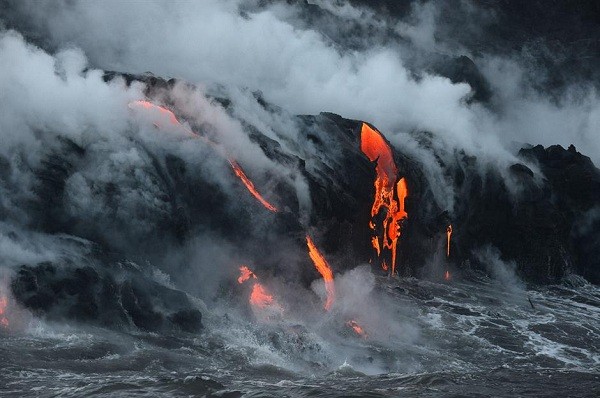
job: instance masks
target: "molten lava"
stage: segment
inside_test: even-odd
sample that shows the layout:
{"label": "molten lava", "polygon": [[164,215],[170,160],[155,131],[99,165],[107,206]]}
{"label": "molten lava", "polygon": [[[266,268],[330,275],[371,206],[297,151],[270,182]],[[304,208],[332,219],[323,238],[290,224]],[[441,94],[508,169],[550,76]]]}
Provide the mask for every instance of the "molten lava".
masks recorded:
{"label": "molten lava", "polygon": [[240,285],[251,279],[254,280],[250,296],[249,301],[253,309],[263,309],[268,308],[278,312],[282,312],[282,309],[271,294],[269,294],[265,287],[257,281],[257,275],[247,267],[243,265],[239,268],[240,272],[240,275],[237,280]]}
{"label": "molten lava", "polygon": [[246,175],[236,161],[232,160],[228,160],[233,169],[235,173],[240,179],[249,191],[264,207],[273,212],[277,212],[278,210],[276,207],[272,205],[266,200],[262,196],[256,189],[254,185],[250,179]]}
{"label": "molten lava", "polygon": [[0,326],[7,328],[9,325],[9,321],[6,315],[6,311],[8,306],[8,298],[5,296],[1,296],[0,299]]}
{"label": "molten lava", "polygon": [[240,275],[237,280],[240,285],[249,279],[252,278],[256,279],[256,275],[246,266],[241,266],[240,269]]}
{"label": "molten lava", "polygon": [[[140,100],[128,103],[131,109],[138,107],[159,112],[159,114],[168,117],[170,123],[182,129],[186,134],[196,138],[200,138],[204,140],[212,146],[216,146],[216,144],[207,138],[202,136],[183,126],[178,120],[172,111],[160,106],[154,104],[148,101]],[[227,158],[235,174],[242,182],[248,190],[264,207],[273,212],[277,212],[278,210],[275,206],[271,205],[256,189],[252,181],[250,180],[236,161],[229,158]],[[159,128],[161,127],[159,121],[155,121],[154,125]]]}
{"label": "molten lava", "polygon": [[450,255],[450,251],[451,237],[453,231],[452,229],[452,225],[448,225],[446,232],[447,238],[447,257],[451,256]]}
{"label": "molten lava", "polygon": [[260,308],[265,308],[269,306],[274,304],[274,300],[272,295],[268,294],[264,287],[259,283],[254,283],[252,291],[250,297],[250,301],[251,305],[256,306]]}
{"label": "molten lava", "polygon": [[311,236],[306,235],[306,240],[309,252],[309,255],[315,266],[318,272],[322,275],[325,285],[327,295],[326,302],[324,306],[326,310],[330,309],[335,299],[335,290],[333,273],[329,265],[323,256],[319,251],[310,237]]}
{"label": "molten lava", "polygon": [[[129,103],[129,108],[141,107],[145,109],[154,110],[165,116],[169,119],[170,123],[179,127],[183,127],[176,117],[173,112],[163,107],[154,104],[148,101],[142,100],[136,100],[138,101],[133,101]],[[156,120],[155,125],[160,128],[160,124]]]}
{"label": "molten lava", "polygon": [[449,281],[451,279],[451,275],[449,271],[447,270],[446,270],[444,275],[444,279],[447,281]]}
{"label": "molten lava", "polygon": [[363,338],[365,338],[368,336],[367,335],[363,328],[354,320],[349,320],[351,321],[346,322],[346,325],[352,329],[355,333]]}
{"label": "molten lava", "polygon": [[[387,271],[388,266],[384,256],[384,250],[391,254],[391,274],[395,274],[398,240],[401,235],[401,224],[408,216],[405,207],[405,200],[408,195],[408,188],[405,178],[398,179],[398,170],[393,158],[392,150],[380,133],[363,122],[361,132],[361,151],[373,162],[377,162],[376,168],[375,193],[371,213],[371,220],[368,227],[373,231],[372,245],[376,252],[383,269]],[[376,226],[377,216],[383,211],[382,232],[378,237]]]}

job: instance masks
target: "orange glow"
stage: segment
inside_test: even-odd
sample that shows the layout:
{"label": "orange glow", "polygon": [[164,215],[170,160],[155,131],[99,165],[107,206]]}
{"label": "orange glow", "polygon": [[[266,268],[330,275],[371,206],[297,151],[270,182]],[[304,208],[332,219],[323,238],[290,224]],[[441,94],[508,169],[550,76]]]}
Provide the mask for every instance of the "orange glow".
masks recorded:
{"label": "orange glow", "polygon": [[368,223],[371,230],[376,231],[375,218],[383,208],[385,216],[382,222],[383,230],[382,236],[373,235],[372,244],[380,261],[382,268],[387,271],[388,267],[385,260],[381,258],[384,254],[382,249],[387,249],[391,255],[391,275],[395,274],[396,264],[397,242],[401,235],[401,224],[408,216],[405,207],[405,200],[409,193],[405,178],[398,179],[398,170],[393,158],[392,150],[383,137],[378,131],[363,123],[361,131],[361,151],[373,162],[377,162],[376,168],[375,193],[371,213],[372,220]]}
{"label": "orange glow", "polygon": [[346,325],[352,329],[356,334],[364,338],[368,337],[367,336],[367,335],[362,327],[354,320],[349,320],[351,321],[346,322]]}
{"label": "orange glow", "polygon": [[[167,116],[170,122],[174,125],[180,128],[188,135],[202,139],[210,145],[214,147],[217,145],[207,138],[202,136],[183,126],[176,117],[173,112],[163,107],[144,100],[137,100],[129,103],[129,107],[132,108],[140,107],[146,109],[158,111],[159,114]],[[242,169],[236,161],[228,158],[228,160],[235,174],[242,182],[248,190],[264,207],[273,212],[278,212],[277,208],[264,199],[260,193],[256,189],[253,183],[246,175]],[[155,120],[154,125],[159,128],[161,127],[159,122]]]}
{"label": "orange glow", "polygon": [[[156,105],[148,101],[142,100],[136,100],[138,101],[133,101],[129,103],[129,108],[141,107],[145,109],[154,110],[158,111],[161,114],[169,118],[170,123],[177,126],[183,127],[174,114],[174,113],[166,108]],[[158,122],[154,122],[157,127],[161,127]]]}
{"label": "orange glow", "polygon": [[8,304],[8,298],[5,296],[1,296],[0,299],[0,325],[3,327],[7,328],[9,325],[9,321],[7,317],[6,316],[6,311]]}
{"label": "orange glow", "polygon": [[379,244],[379,240],[377,236],[373,236],[372,239],[372,245],[376,251],[378,256],[380,256],[381,252],[380,246]]}
{"label": "orange glow", "polygon": [[309,251],[309,255],[315,266],[318,272],[322,275],[325,285],[327,296],[326,302],[324,306],[326,310],[330,309],[334,301],[335,297],[335,290],[333,273],[329,265],[321,253],[319,252],[311,238],[307,234],[306,238],[307,244]]}
{"label": "orange glow", "polygon": [[256,274],[246,266],[242,265],[239,269],[240,271],[240,275],[236,281],[241,284],[251,279],[253,280],[252,290],[249,298],[249,302],[254,309],[258,308],[261,309],[269,308],[278,312],[282,312],[282,309],[273,297],[261,283],[259,283]]}
{"label": "orange glow", "polygon": [[268,294],[264,287],[260,283],[256,282],[253,286],[252,292],[250,298],[250,302],[251,304],[260,308],[264,308],[274,304],[274,300],[272,295]]}
{"label": "orange glow", "polygon": [[251,278],[252,278],[256,279],[256,275],[246,266],[242,266],[238,269],[240,269],[240,275],[237,280],[241,284]]}
{"label": "orange glow", "polygon": [[253,183],[246,175],[237,162],[233,160],[228,160],[233,169],[235,173],[240,179],[249,191],[264,207],[273,212],[277,212],[279,210],[274,206],[272,205],[265,199],[262,196],[256,189]]}
{"label": "orange glow", "polygon": [[449,281],[451,279],[451,275],[449,271],[447,270],[446,270],[444,275],[444,279],[447,281]]}
{"label": "orange glow", "polygon": [[451,256],[450,255],[450,251],[451,237],[453,231],[452,226],[453,225],[448,225],[446,233],[447,235],[447,257]]}

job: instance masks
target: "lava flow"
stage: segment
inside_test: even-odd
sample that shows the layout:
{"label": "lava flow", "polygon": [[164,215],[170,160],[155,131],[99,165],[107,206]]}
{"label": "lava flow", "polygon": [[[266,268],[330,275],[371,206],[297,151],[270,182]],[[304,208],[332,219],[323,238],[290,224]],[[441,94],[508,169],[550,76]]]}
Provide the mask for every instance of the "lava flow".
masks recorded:
{"label": "lava flow", "polygon": [[0,326],[7,328],[9,325],[9,321],[7,317],[6,316],[6,310],[8,306],[8,298],[5,296],[0,296]]}
{"label": "lava flow", "polygon": [[[202,138],[212,146],[216,146],[215,143],[183,126],[176,117],[173,112],[161,106],[156,105],[148,101],[142,100],[129,102],[129,107],[132,108],[140,107],[146,109],[158,111],[161,115],[168,117],[170,123],[182,129],[186,134],[194,137],[195,138]],[[234,160],[227,158],[235,174],[242,182],[249,192],[267,209],[273,212],[277,212],[279,210],[267,201],[256,189],[252,181],[247,176],[238,163]],[[159,121],[155,121],[154,125],[159,128],[161,127]]]}
{"label": "lava flow", "polygon": [[363,338],[365,338],[368,336],[367,335],[363,328],[354,320],[349,320],[351,321],[346,322],[346,325],[352,329],[355,333]]}
{"label": "lava flow", "polygon": [[[372,244],[384,270],[388,269],[386,260],[382,257],[386,248],[391,254],[391,275],[395,274],[398,240],[401,235],[401,224],[408,216],[405,207],[405,200],[408,195],[408,188],[405,178],[398,179],[398,170],[393,158],[393,152],[380,133],[363,122],[361,132],[361,151],[373,162],[377,161],[376,170],[377,175],[374,183],[375,189],[374,201],[371,210],[371,220],[368,227],[373,231]],[[376,228],[376,219],[383,207],[384,217],[382,224],[382,229],[379,234]]]}
{"label": "lava flow", "polygon": [[[148,101],[143,100],[131,101],[128,106],[131,108],[140,107],[151,110],[155,110],[168,118],[170,123],[176,126],[184,129],[188,134],[190,133],[196,135],[192,132],[187,130],[183,126],[178,120],[172,111],[160,106],[154,104]],[[154,121],[154,125],[159,128],[161,127],[158,121]]]}
{"label": "lava flow", "polygon": [[451,256],[450,255],[450,251],[451,237],[453,231],[452,229],[452,225],[448,225],[446,232],[447,238],[447,257]]}
{"label": "lava flow", "polygon": [[239,268],[240,272],[240,276],[238,278],[238,283],[242,284],[250,279],[254,279],[252,290],[249,300],[250,303],[253,308],[257,308],[264,309],[268,307],[281,311],[281,307],[276,302],[272,295],[268,293],[264,286],[257,281],[257,276],[248,267],[243,265]]}
{"label": "lava flow", "polygon": [[277,212],[279,210],[269,203],[256,189],[253,183],[246,175],[236,161],[232,160],[228,160],[233,169],[235,173],[240,179],[249,191],[264,207],[273,212]]}
{"label": "lava flow", "polygon": [[248,279],[252,278],[256,279],[257,278],[255,274],[246,266],[241,266],[240,269],[240,275],[238,278],[238,283],[241,284],[248,280]]}
{"label": "lava flow", "polygon": [[306,240],[309,251],[309,255],[314,264],[316,269],[322,276],[324,281],[327,295],[326,302],[324,306],[326,310],[330,309],[335,299],[335,290],[333,273],[329,265],[323,256],[319,251],[310,237],[311,236],[306,235]]}

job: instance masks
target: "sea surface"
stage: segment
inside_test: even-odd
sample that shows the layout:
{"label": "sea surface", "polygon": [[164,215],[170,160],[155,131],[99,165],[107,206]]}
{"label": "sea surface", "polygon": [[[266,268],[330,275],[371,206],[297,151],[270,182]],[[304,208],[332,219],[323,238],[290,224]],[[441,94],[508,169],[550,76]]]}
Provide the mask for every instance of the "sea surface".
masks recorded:
{"label": "sea surface", "polygon": [[514,287],[503,285],[480,274],[474,273],[451,281],[375,277],[367,305],[380,304],[356,320],[365,334],[358,335],[347,323],[347,315],[361,303],[317,317],[291,320],[284,315],[269,320],[249,311],[240,311],[224,302],[205,311],[205,331],[197,335],[186,334],[166,335],[136,332],[118,332],[81,325],[43,321],[33,318],[21,327],[3,328],[0,332],[0,397],[38,396],[42,397],[121,396],[144,397],[435,397],[600,397],[600,289],[576,278],[562,285],[543,287]]}

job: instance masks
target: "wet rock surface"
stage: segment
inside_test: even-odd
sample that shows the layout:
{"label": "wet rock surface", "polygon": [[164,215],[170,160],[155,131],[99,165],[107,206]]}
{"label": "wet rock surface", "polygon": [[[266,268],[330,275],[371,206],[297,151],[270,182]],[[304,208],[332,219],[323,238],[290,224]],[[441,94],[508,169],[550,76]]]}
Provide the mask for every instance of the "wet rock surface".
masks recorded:
{"label": "wet rock surface", "polygon": [[190,332],[199,332],[202,328],[202,314],[190,301],[185,293],[162,285],[150,279],[132,264],[117,264],[101,268],[45,262],[31,266],[25,265],[21,266],[12,282],[12,290],[17,301],[37,314],[56,321],[71,319],[100,326],[126,330],[133,328],[155,332],[181,331]]}

